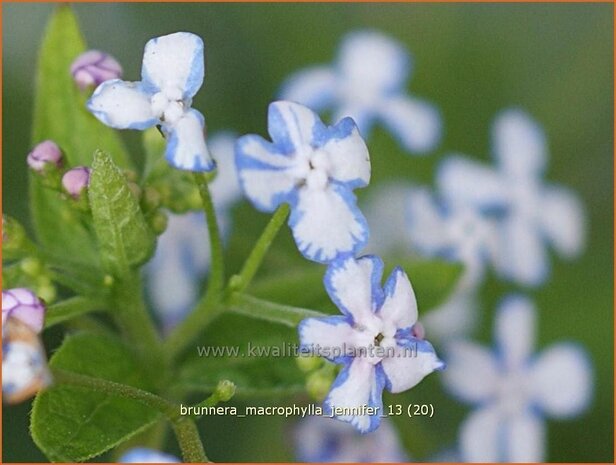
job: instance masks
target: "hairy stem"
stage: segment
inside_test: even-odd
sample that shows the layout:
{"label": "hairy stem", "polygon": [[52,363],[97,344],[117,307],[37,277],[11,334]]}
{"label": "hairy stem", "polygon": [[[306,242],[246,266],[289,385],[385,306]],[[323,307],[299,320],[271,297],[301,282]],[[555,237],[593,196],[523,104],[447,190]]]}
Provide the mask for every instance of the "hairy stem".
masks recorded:
{"label": "hairy stem", "polygon": [[259,238],[252,251],[246,260],[239,274],[234,276],[230,283],[230,290],[240,292],[249,286],[260,266],[267,252],[280,229],[287,219],[289,212],[289,208],[288,204],[282,204],[276,211]]}
{"label": "hairy stem", "polygon": [[176,421],[172,422],[172,426],[179,443],[182,454],[183,460],[186,463],[200,463],[209,462],[199,435],[195,421],[188,417],[179,417]]}
{"label": "hairy stem", "polygon": [[208,286],[208,292],[221,292],[224,286],[224,252],[216,213],[209,187],[207,178],[204,174],[194,174],[195,180],[198,186],[202,201],[208,229],[211,254],[211,262]]}
{"label": "hairy stem", "polygon": [[329,315],[312,310],[280,304],[251,296],[246,294],[234,293],[229,300],[230,311],[252,318],[259,319],[295,328],[303,319],[312,317],[319,318],[326,317]]}

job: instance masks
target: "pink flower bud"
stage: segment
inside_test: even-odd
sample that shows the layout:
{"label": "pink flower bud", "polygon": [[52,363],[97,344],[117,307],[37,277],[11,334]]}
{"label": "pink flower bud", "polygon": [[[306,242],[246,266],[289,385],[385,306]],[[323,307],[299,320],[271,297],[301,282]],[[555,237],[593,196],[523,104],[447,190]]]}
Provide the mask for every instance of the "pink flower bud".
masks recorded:
{"label": "pink flower bud", "polygon": [[83,190],[88,186],[90,177],[90,168],[84,166],[80,166],[69,170],[65,173],[62,179],[62,184],[65,190],[74,198],[78,198]]}
{"label": "pink flower bud", "polygon": [[416,322],[411,329],[411,333],[413,337],[420,340],[424,340],[425,336],[425,329],[423,325],[419,322]]}
{"label": "pink flower bud", "polygon": [[56,143],[50,140],[47,140],[40,143],[34,147],[27,157],[27,162],[30,168],[38,172],[42,171],[47,164],[52,164],[57,167],[61,167],[63,162],[62,152]]}
{"label": "pink flower bud", "polygon": [[71,73],[76,84],[83,90],[91,86],[97,86],[107,80],[120,78],[123,72],[122,68],[115,58],[103,52],[96,50],[91,50],[85,52],[77,57],[73,62],[71,66]]}
{"label": "pink flower bud", "polygon": [[2,319],[3,331],[8,318],[18,319],[32,329],[35,333],[39,333],[43,330],[46,309],[44,303],[30,290],[26,288],[15,288],[2,291]]}

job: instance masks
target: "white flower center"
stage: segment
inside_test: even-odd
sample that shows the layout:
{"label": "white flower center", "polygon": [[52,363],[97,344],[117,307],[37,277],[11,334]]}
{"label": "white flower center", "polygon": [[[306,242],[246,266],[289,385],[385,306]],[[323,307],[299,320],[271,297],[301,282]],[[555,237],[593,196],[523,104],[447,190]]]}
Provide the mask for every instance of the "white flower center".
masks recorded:
{"label": "white flower center", "polygon": [[356,353],[359,356],[365,357],[371,364],[376,365],[384,358],[392,355],[393,351],[397,344],[395,337],[397,329],[393,324],[383,320],[377,315],[372,315],[371,317],[355,325],[356,346],[361,352]]}
{"label": "white flower center", "polygon": [[311,148],[298,153],[295,168],[292,173],[298,185],[306,185],[308,189],[315,190],[323,190],[327,185],[329,180],[331,168],[331,164],[329,160],[329,154],[323,150]]}
{"label": "white flower center", "polygon": [[187,107],[185,103],[182,99],[182,93],[180,89],[173,87],[168,87],[152,96],[150,102],[153,113],[162,121],[171,125],[175,124],[183,115]]}

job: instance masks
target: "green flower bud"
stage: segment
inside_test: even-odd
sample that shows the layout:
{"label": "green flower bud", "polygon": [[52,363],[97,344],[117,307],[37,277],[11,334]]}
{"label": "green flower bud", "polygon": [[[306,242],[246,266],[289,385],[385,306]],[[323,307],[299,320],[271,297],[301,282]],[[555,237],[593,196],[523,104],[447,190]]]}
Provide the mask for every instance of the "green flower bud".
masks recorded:
{"label": "green flower bud", "polygon": [[333,380],[329,370],[319,370],[312,373],[307,377],[306,384],[306,389],[309,395],[314,399],[318,401],[324,400],[328,393]]}
{"label": "green flower bud", "polygon": [[226,402],[230,400],[234,395],[236,391],[236,385],[232,382],[228,380],[220,380],[215,390],[215,394],[221,402]]}
{"label": "green flower bud", "polygon": [[315,370],[319,368],[323,365],[324,361],[321,357],[315,356],[300,355],[296,360],[297,365],[302,372],[308,373]]}
{"label": "green flower bud", "polygon": [[43,273],[43,266],[41,262],[37,259],[32,257],[24,258],[20,263],[20,267],[24,273],[32,277],[37,277]]}
{"label": "green flower bud", "polygon": [[160,235],[166,230],[168,222],[168,218],[166,214],[161,211],[158,211],[152,215],[149,219],[149,223],[153,230],[157,235]]}
{"label": "green flower bud", "polygon": [[142,202],[142,207],[144,211],[148,212],[154,210],[160,206],[162,201],[162,197],[158,190],[150,186],[148,186],[143,189]]}

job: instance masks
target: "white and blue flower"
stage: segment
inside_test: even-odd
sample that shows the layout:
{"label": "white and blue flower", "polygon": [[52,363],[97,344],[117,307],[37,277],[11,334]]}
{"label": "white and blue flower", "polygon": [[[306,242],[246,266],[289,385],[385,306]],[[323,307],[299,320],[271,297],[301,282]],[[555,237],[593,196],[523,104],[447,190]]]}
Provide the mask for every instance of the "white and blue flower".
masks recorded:
{"label": "white and blue flower", "polygon": [[127,451],[119,458],[118,463],[181,463],[180,459],[174,456],[156,450],[143,447],[136,447]]}
{"label": "white and blue flower", "polygon": [[396,430],[391,420],[384,418],[378,430],[366,435],[361,435],[351,426],[327,417],[311,416],[300,421],[294,433],[296,457],[299,462],[342,463],[387,463],[410,462],[401,444]]}
{"label": "white and blue flower", "polygon": [[143,130],[159,124],[167,140],[166,158],[171,165],[180,169],[194,171],[211,171],[216,166],[206,146],[204,133],[205,121],[201,113],[191,108],[192,99],[203,83],[204,75],[204,44],[200,37],[187,32],[179,32],[152,39],[146,45],[143,58],[142,73],[142,81],[130,82],[114,79],[106,81],[99,85],[88,102],[88,108],[101,122],[114,128]]}
{"label": "white and blue flower", "polygon": [[271,103],[268,112],[268,130],[273,142],[269,142],[257,135],[247,135],[240,138],[236,145],[236,161],[240,182],[244,192],[257,209],[272,213],[282,202],[292,205],[289,223],[299,250],[308,259],[326,263],[343,254],[356,253],[365,245],[369,235],[367,222],[357,206],[353,190],[368,185],[371,169],[367,147],[352,119],[346,117],[332,127],[325,126],[314,112],[302,105],[285,101]]}
{"label": "white and blue flower", "polygon": [[[145,268],[148,292],[153,304],[154,310],[159,317],[165,330],[172,328],[188,313],[199,297],[201,283],[207,272],[211,261],[208,230],[203,212],[192,211],[184,214],[169,213],[167,229],[159,238],[155,255]],[[231,208],[241,197],[241,190],[238,181],[234,155],[235,134],[228,132],[222,132],[211,136],[208,141],[217,166],[216,178],[210,184],[212,198],[223,238],[229,235],[231,228]]]}
{"label": "white and blue flower", "polygon": [[400,43],[376,31],[357,31],[347,35],[342,42],[335,65],[316,66],[297,72],[284,85],[281,92],[282,98],[305,104],[316,111],[333,110],[334,122],[348,115],[355,120],[363,136],[367,138],[375,121],[380,121],[395,135],[403,147],[411,152],[420,153],[432,150],[440,139],[441,129],[440,115],[434,106],[407,94],[405,87],[411,71],[411,58]]}
{"label": "white and blue flower", "polygon": [[408,277],[401,268],[395,268],[382,289],[381,285],[383,262],[376,256],[366,256],[358,259],[347,257],[334,262],[329,266],[324,279],[326,290],[343,315],[323,318],[309,318],[301,322],[298,329],[302,351],[322,356],[343,366],[324,402],[324,411],[327,416],[337,412],[333,409],[358,409],[365,405],[376,409],[376,415],[348,411],[335,417],[351,424],[362,433],[373,431],[379,426],[382,413],[382,392],[385,387],[392,393],[398,393],[410,389],[435,370],[442,370],[445,366],[437,357],[431,344],[421,338],[420,331],[414,331],[417,321],[418,313],[415,295]]}
{"label": "white and blue flower", "polygon": [[490,215],[498,219],[499,253],[495,264],[500,274],[506,278],[525,285],[539,285],[547,278],[549,265],[545,243],[549,243],[563,256],[572,257],[580,253],[584,243],[584,214],[582,205],[573,193],[562,187],[544,184],[542,178],[547,161],[547,151],[545,137],[540,127],[524,113],[518,110],[506,110],[497,118],[493,130],[493,151],[499,166],[495,169],[459,156],[451,156],[440,165],[437,182],[440,191],[446,198],[456,202],[462,202],[479,210],[482,215]]}
{"label": "white and blue flower", "polygon": [[454,342],[447,350],[448,369],[443,376],[444,384],[456,397],[479,407],[462,424],[459,437],[462,460],[473,462],[545,462],[545,425],[542,417],[563,418],[575,416],[588,406],[592,391],[592,370],[585,351],[576,345],[569,343],[554,344],[537,356],[532,354],[535,336],[535,308],[529,299],[518,295],[505,298],[497,311],[495,326],[496,351],[492,351],[466,341]]}
{"label": "white and blue flower", "polygon": [[2,385],[3,401],[10,403],[18,403],[32,396],[51,383],[51,377],[47,364],[45,352],[38,334],[43,330],[46,310],[45,305],[31,290],[24,288],[15,288],[2,291]]}

